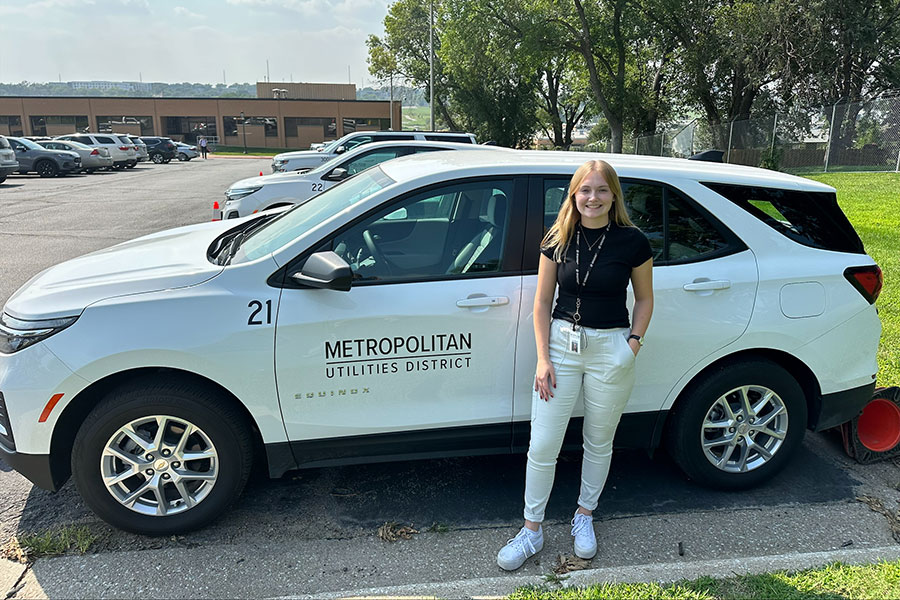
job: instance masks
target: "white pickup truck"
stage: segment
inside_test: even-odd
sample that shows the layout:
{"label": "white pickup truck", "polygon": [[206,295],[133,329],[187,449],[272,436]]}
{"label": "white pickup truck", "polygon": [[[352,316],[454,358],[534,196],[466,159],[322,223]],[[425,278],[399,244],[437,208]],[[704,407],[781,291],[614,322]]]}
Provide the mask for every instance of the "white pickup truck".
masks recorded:
{"label": "white pickup truck", "polygon": [[314,169],[304,172],[279,173],[240,180],[231,185],[225,192],[226,199],[221,208],[217,201],[213,206],[213,220],[240,218],[260,211],[304,202],[342,181],[378,164],[398,157],[427,152],[460,150],[475,151],[513,151],[505,148],[449,142],[409,141],[378,142],[358,147]]}
{"label": "white pickup truck", "polygon": [[321,147],[314,150],[297,151],[282,153],[275,156],[272,163],[272,173],[309,170],[317,167],[341,154],[361,145],[376,142],[417,140],[422,141],[451,142],[473,144],[477,143],[474,135],[469,133],[394,131],[371,131],[350,133]]}

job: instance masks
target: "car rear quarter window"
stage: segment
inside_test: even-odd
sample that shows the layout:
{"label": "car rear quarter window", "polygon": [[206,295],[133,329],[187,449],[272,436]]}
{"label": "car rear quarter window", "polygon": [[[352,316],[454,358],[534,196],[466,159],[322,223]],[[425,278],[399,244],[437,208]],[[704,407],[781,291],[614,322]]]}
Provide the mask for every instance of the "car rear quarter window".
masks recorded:
{"label": "car rear quarter window", "polygon": [[832,251],[865,254],[863,244],[847,218],[838,206],[835,194],[830,192],[818,192],[715,183],[704,183],[704,185],[732,202],[779,233],[805,246]]}

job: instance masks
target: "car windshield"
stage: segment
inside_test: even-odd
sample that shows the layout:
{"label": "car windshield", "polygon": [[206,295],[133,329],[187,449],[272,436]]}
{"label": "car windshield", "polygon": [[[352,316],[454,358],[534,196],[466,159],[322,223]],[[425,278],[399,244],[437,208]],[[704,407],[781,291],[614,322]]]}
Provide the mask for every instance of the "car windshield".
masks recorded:
{"label": "car windshield", "polygon": [[334,153],[338,147],[344,143],[352,134],[348,134],[343,137],[333,141],[324,146],[321,151],[327,153]]}
{"label": "car windshield", "polygon": [[36,143],[30,140],[23,138],[18,138],[18,141],[29,149],[32,150],[44,150],[44,148]]}
{"label": "car windshield", "polygon": [[234,263],[254,260],[275,251],[317,226],[395,182],[378,167],[375,167],[327,190],[307,202],[294,207],[255,232],[246,239],[232,262]]}

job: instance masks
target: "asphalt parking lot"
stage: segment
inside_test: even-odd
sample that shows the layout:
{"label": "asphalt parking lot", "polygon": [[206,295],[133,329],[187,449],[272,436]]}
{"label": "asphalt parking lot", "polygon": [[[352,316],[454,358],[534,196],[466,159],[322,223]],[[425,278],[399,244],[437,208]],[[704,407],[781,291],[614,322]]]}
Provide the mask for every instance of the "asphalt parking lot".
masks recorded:
{"label": "asphalt parking lot", "polygon": [[[88,526],[98,537],[88,556],[41,559],[29,569],[7,565],[8,578],[0,570],[0,594],[10,597],[287,597],[341,593],[437,594],[447,597],[502,594],[523,583],[541,583],[561,554],[572,554],[568,523],[578,491],[579,455],[562,455],[547,518],[545,550],[513,575],[502,573],[493,561],[497,550],[520,527],[525,456],[476,457],[314,469],[294,472],[275,482],[256,474],[235,508],[211,527],[185,536],[146,538],[112,529],[87,510],[70,483],[55,495],[38,489],[0,461],[0,544],[17,533],[42,531],[74,523]],[[733,494],[708,490],[688,482],[664,454],[617,453],[596,517],[600,550],[587,569],[571,580],[612,579],[617,573],[654,578],[665,568],[676,578],[701,573],[726,576],[746,565],[806,566],[809,560],[900,555],[898,520],[900,469],[893,460],[862,467],[845,456],[836,435],[808,433],[800,452],[784,472],[763,487]],[[269,159],[215,158],[205,161],[140,166],[129,171],[49,179],[12,175],[0,188],[0,298],[5,299],[40,270],[64,260],[144,234],[211,219],[212,204],[234,180],[269,171]],[[387,521],[411,526],[419,533],[392,543],[378,538],[377,529]]]}

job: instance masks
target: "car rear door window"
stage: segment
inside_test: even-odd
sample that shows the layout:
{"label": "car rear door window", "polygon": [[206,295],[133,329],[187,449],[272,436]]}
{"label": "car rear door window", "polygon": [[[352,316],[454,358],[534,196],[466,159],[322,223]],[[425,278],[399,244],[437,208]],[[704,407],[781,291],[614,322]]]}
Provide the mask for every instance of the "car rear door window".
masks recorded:
{"label": "car rear door window", "polygon": [[105,136],[96,136],[96,140],[98,144],[113,144],[118,145],[118,144],[113,138]]}
{"label": "car rear door window", "polygon": [[[624,178],[620,180],[625,206],[631,220],[650,240],[655,265],[686,263],[726,254],[744,248],[743,244],[723,225],[697,207],[679,191],[662,183],[643,180],[632,180]],[[568,192],[569,178],[547,177],[544,181],[544,209],[543,214],[544,234],[551,227]]]}

